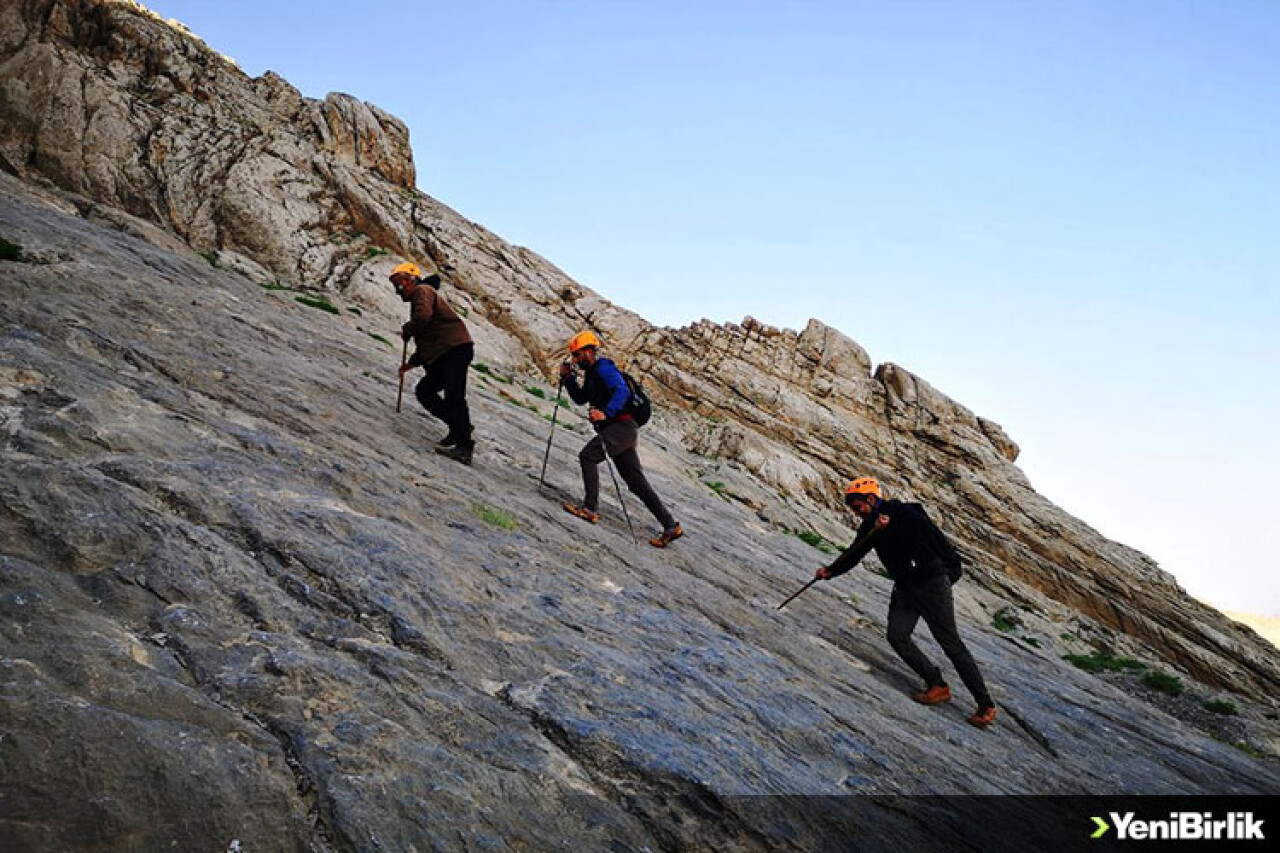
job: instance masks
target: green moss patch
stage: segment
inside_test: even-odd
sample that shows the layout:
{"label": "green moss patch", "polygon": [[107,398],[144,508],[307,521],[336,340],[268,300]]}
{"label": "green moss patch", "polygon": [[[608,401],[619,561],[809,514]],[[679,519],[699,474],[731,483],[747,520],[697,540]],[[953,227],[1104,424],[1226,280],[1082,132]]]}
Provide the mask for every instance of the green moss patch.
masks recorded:
{"label": "green moss patch", "polygon": [[513,516],[507,511],[482,503],[473,504],[472,512],[485,523],[503,530],[515,530],[518,526]]}
{"label": "green moss patch", "polygon": [[307,306],[321,310],[331,314],[337,315],[341,313],[339,309],[323,297],[297,296],[295,301]]}
{"label": "green moss patch", "polygon": [[839,553],[839,549],[819,534],[813,531],[803,530],[805,531],[793,531],[794,535],[809,545],[828,555]]}
{"label": "green moss patch", "polygon": [[1063,658],[1078,668],[1088,672],[1135,670],[1144,670],[1148,667],[1142,662],[1132,658],[1124,657],[1116,657],[1106,652],[1095,652],[1088,655],[1065,655]]}
{"label": "green moss patch", "polygon": [[1143,683],[1152,689],[1172,695],[1177,695],[1183,692],[1185,688],[1180,678],[1160,671],[1153,670],[1146,673],[1143,677]]}

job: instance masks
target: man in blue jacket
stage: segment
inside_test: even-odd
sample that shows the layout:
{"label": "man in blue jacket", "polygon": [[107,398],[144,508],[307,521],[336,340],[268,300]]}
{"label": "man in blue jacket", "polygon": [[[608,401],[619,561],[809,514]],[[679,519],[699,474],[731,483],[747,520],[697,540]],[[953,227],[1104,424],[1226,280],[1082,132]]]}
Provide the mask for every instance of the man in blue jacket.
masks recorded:
{"label": "man in blue jacket", "polygon": [[967,720],[982,729],[994,723],[998,712],[973,657],[961,639],[956,624],[951,586],[959,571],[959,557],[954,548],[928,516],[920,504],[884,499],[878,481],[862,476],[852,481],[846,490],[845,502],[862,521],[854,543],[828,567],[819,568],[814,576],[821,581],[837,577],[855,566],[873,549],[894,582],[889,606],[887,638],[898,655],[925,681],[925,689],[912,697],[925,705],[951,701],[951,692],[941,673],[912,640],[911,634],[922,617],[977,703],[978,708]]}
{"label": "man in blue jacket", "polygon": [[[578,453],[584,484],[583,504],[564,503],[565,510],[591,523],[598,521],[599,478],[598,465],[608,456],[614,460],[619,473],[630,489],[645,505],[662,526],[662,532],[648,541],[655,547],[664,547],[684,535],[680,524],[675,521],[647,481],[636,450],[639,428],[626,408],[632,396],[627,383],[613,361],[598,355],[600,341],[594,333],[587,331],[574,336],[568,346],[573,364],[563,363],[559,374],[569,395],[577,404],[589,404],[589,417],[597,433]],[[574,369],[575,365],[585,372],[580,387]]]}

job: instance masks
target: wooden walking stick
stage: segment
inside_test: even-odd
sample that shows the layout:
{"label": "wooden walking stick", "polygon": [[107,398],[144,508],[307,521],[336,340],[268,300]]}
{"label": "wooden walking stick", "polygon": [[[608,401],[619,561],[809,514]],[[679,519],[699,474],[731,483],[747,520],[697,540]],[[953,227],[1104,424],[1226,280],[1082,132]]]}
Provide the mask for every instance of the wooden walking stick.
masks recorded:
{"label": "wooden walking stick", "polygon": [[400,413],[401,411],[405,371],[403,369],[407,361],[407,353],[409,341],[404,340],[402,356],[399,373],[399,387],[396,406],[396,412]]}

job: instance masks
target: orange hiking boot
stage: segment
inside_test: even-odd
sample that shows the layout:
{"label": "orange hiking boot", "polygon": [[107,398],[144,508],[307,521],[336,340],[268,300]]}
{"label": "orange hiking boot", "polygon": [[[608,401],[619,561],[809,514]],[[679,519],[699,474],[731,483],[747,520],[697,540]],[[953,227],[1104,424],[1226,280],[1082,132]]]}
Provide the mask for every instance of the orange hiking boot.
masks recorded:
{"label": "orange hiking boot", "polygon": [[928,705],[934,705],[951,701],[951,692],[948,685],[942,685],[940,686],[929,686],[923,691],[914,694],[912,698],[917,702]]}
{"label": "orange hiking boot", "polygon": [[996,707],[994,705],[984,708],[979,708],[968,718],[968,722],[978,728],[986,728],[992,724],[996,719],[998,713]]}
{"label": "orange hiking boot", "polygon": [[679,538],[684,534],[681,525],[677,523],[666,529],[656,537],[650,539],[649,542],[652,546],[660,548],[666,547],[669,543]]}
{"label": "orange hiking boot", "polygon": [[567,512],[591,523],[597,523],[599,517],[598,513],[583,506],[574,504],[571,502],[564,502],[563,507]]}

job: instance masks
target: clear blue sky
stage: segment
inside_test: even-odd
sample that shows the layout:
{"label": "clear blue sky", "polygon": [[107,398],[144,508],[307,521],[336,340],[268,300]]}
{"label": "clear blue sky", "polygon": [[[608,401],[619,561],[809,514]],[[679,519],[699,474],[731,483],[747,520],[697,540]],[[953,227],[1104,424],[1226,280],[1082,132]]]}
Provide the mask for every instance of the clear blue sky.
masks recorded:
{"label": "clear blue sky", "polygon": [[366,4],[152,0],[151,9],[181,21],[253,76],[274,69],[312,98],[342,90],[387,109],[410,126],[420,188],[509,240],[535,250],[605,296],[663,325],[755,318],[795,329],[816,316],[864,345],[876,362],[894,361],[1005,428],[1024,450],[1019,462],[1039,491],[1105,533],[1152,555],[1193,593],[1223,607],[1280,615],[1280,456],[1275,439],[1280,406],[1280,4],[1271,0],[1008,2],[372,2]]}

